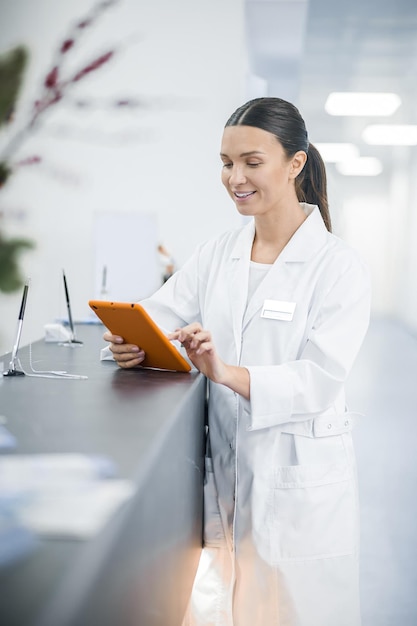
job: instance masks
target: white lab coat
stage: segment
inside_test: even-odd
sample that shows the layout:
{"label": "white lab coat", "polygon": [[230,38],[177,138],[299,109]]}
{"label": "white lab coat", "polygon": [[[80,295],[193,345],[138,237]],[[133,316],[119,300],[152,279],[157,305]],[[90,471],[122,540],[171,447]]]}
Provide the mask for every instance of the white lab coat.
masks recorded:
{"label": "white lab coat", "polygon": [[[285,247],[247,304],[247,292],[251,250],[254,234],[254,222],[201,245],[189,261],[155,295],[141,303],[161,326],[172,329],[198,320],[211,333],[220,357],[227,363],[248,367],[250,375],[250,402],[225,387],[209,382],[209,425],[210,453],[206,459],[204,557],[197,577],[191,610],[184,623],[203,626],[352,626],[360,625],[358,578],[358,510],[355,462],[350,434],[355,415],[346,410],[344,384],[365,335],[369,323],[370,295],[369,275],[366,266],[348,245],[326,230],[317,206],[302,205],[308,216]],[[273,300],[274,315],[282,320],[261,316],[265,300]],[[293,317],[281,313],[290,303],[296,303]]]}

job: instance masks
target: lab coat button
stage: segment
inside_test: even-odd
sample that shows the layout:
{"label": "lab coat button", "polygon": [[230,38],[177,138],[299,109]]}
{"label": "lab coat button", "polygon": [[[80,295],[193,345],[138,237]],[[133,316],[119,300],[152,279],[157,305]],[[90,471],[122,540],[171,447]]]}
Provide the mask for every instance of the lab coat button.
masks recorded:
{"label": "lab coat button", "polygon": [[330,422],[327,426],[328,429],[331,429],[332,428],[332,424]]}
{"label": "lab coat button", "polygon": [[232,450],[233,449],[233,445],[231,441],[229,444],[229,448]]}
{"label": "lab coat button", "polygon": [[349,420],[346,420],[344,425],[347,427],[348,425],[349,427]]}

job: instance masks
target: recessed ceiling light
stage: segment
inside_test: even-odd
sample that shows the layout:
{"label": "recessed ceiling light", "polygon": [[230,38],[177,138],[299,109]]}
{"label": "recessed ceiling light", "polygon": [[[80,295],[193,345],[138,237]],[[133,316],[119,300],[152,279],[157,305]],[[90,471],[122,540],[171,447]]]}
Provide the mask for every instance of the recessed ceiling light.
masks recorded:
{"label": "recessed ceiling light", "polygon": [[335,163],[343,160],[354,159],[359,156],[359,150],[354,144],[348,143],[343,143],[331,142],[329,143],[314,143],[314,145],[320,153],[324,161]]}
{"label": "recessed ceiling light", "polygon": [[353,160],[341,162],[336,164],[336,169],[342,174],[348,176],[376,176],[380,174],[383,169],[381,161],[374,157],[360,157]]}
{"label": "recessed ceiling light", "polygon": [[397,110],[401,103],[400,97],[396,93],[370,92],[331,92],[328,97],[325,104],[325,109],[330,115],[337,116],[387,116],[391,115]]}
{"label": "recessed ceiling light", "polygon": [[417,145],[417,125],[369,125],[364,129],[362,137],[366,143],[373,145]]}

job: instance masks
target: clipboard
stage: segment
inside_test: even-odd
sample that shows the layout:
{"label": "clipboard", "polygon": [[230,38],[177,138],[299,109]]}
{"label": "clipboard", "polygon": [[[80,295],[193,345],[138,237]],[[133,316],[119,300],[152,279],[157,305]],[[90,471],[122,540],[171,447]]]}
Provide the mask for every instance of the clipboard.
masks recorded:
{"label": "clipboard", "polygon": [[118,302],[90,300],[89,305],[105,326],[113,334],[123,337],[126,343],[137,345],[145,351],[145,358],[140,367],[185,372],[192,370],[189,364],[139,303]]}

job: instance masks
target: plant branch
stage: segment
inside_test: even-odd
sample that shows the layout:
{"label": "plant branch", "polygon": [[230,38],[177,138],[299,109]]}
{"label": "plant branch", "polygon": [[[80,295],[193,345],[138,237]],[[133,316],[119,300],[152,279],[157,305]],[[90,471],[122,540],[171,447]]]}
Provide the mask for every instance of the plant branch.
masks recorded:
{"label": "plant branch", "polygon": [[30,118],[23,127],[10,140],[0,155],[0,162],[7,162],[24,142],[29,134],[35,130],[39,124],[39,120],[44,116],[45,112],[63,100],[68,90],[75,84],[107,63],[115,54],[115,50],[110,50],[94,59],[82,67],[69,78],[62,77],[62,67],[65,56],[75,47],[78,40],[87,28],[91,27],[105,10],[119,2],[119,0],[104,0],[95,5],[88,15],[76,22],[59,47],[52,64],[43,82],[43,90],[39,98],[35,100]]}

